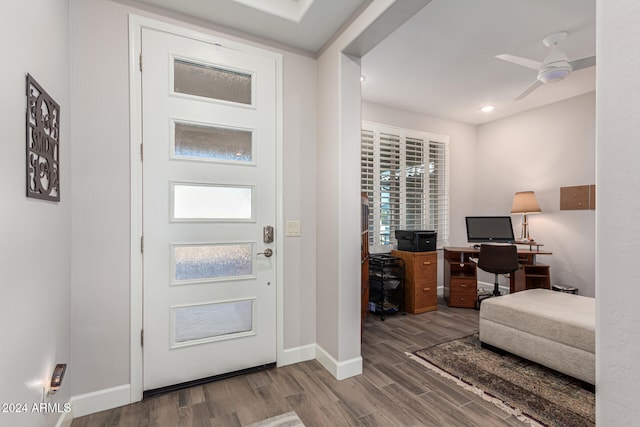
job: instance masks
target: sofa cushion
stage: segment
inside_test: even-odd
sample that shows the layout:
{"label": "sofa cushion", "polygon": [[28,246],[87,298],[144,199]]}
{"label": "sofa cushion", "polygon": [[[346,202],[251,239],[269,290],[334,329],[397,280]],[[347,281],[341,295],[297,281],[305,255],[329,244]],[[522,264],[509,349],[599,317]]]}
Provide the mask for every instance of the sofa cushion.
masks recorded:
{"label": "sofa cushion", "polygon": [[485,300],[481,303],[480,317],[512,328],[590,352],[595,354],[595,299],[582,296],[543,289],[532,289]]}

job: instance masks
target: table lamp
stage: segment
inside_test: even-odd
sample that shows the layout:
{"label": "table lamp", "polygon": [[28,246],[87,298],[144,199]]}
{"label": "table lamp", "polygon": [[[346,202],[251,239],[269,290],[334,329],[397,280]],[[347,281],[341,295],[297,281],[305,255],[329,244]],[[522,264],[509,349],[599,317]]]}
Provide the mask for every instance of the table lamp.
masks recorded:
{"label": "table lamp", "polygon": [[521,241],[530,241],[530,239],[527,218],[527,214],[541,212],[541,211],[533,191],[524,191],[522,192],[516,192],[514,198],[511,210],[511,214],[519,213],[523,214]]}

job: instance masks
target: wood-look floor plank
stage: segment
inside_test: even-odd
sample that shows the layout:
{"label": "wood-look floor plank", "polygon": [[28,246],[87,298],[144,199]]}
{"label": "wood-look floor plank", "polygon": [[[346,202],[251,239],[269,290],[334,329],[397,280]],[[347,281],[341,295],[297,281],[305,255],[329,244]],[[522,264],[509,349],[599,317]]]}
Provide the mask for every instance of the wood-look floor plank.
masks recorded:
{"label": "wood-look floor plank", "polygon": [[[481,396],[476,396],[473,401],[475,404],[484,408],[484,410],[488,411],[492,413],[497,417],[501,418],[507,421],[511,418],[515,419],[516,417],[513,416],[504,411],[491,402],[484,400]],[[516,419],[517,425],[522,425],[522,423]]]}
{"label": "wood-look floor plank", "polygon": [[264,384],[256,389],[257,400],[255,404],[260,404],[264,406],[264,411],[267,415],[267,418],[272,417],[286,413],[291,412],[292,409],[285,397],[281,395],[276,387],[272,384]]}
{"label": "wood-look floor plank", "polygon": [[473,398],[474,394],[465,390],[454,383],[453,381],[443,377],[437,373],[431,371],[426,368],[418,367],[416,371],[419,375],[424,375],[425,380],[430,382],[433,392],[438,398],[437,402],[430,397],[429,400],[433,405],[443,405],[443,407],[453,407],[458,408],[468,403]]}
{"label": "wood-look floor plank", "polygon": [[243,425],[251,424],[270,417],[269,413],[267,409],[261,401],[259,401],[258,397],[249,383],[247,378],[249,375],[235,377],[230,379],[228,384],[231,401],[236,403],[236,412],[239,419]]}
{"label": "wood-look floor plank", "polygon": [[237,417],[236,409],[238,405],[237,401],[234,401],[229,391],[228,382],[224,381],[219,382],[214,382],[203,385],[203,391],[207,404],[209,414],[211,418],[218,419],[226,419],[231,413],[236,419]]}
{"label": "wood-look floor plank", "polygon": [[306,427],[319,427],[350,426],[350,420],[354,419],[349,411],[338,413],[338,416],[328,415],[326,408],[333,410],[333,406],[341,403],[337,401],[320,407],[315,400],[313,394],[303,393],[287,396],[287,400],[293,409],[300,418]]}
{"label": "wood-look floor plank", "polygon": [[363,363],[363,375],[367,377],[372,384],[376,387],[381,388],[394,382],[393,380],[385,375],[382,371],[378,369],[374,363]]}
{"label": "wood-look floor plank", "polygon": [[364,357],[372,363],[383,363],[396,364],[401,363],[406,360],[406,356],[404,353],[404,349],[401,349],[395,346],[393,342],[385,341],[375,345],[376,355],[369,354]]}
{"label": "wood-look floor plank", "polygon": [[396,398],[385,393],[383,389],[376,388],[370,383],[366,377],[360,376],[355,378],[355,381],[362,383],[365,388],[369,390],[369,399],[375,409],[372,414],[377,415],[384,415],[393,425],[397,425],[419,427],[423,425],[419,418],[406,411],[398,402]]}
{"label": "wood-look floor plank", "polygon": [[[421,395],[415,395],[397,384],[393,384],[383,388],[385,393],[397,401],[402,408],[416,417],[421,423],[421,425],[432,425],[436,426],[445,425],[450,425],[458,422],[458,419],[442,413],[438,408],[431,405],[421,398]],[[432,390],[426,393],[433,393]]]}
{"label": "wood-look floor plank", "polygon": [[116,409],[96,413],[89,416],[88,417],[89,420],[87,425],[94,427],[107,427],[118,426],[120,418],[121,408],[114,408]]}
{"label": "wood-look floor plank", "polygon": [[394,382],[411,393],[417,395],[431,390],[424,382],[421,382],[414,377],[405,374],[405,373],[398,369],[398,366],[404,364],[402,363],[394,365],[388,364],[379,364],[374,366],[379,369],[378,370],[384,374]]}
{"label": "wood-look floor plank", "polygon": [[492,410],[487,406],[483,405],[476,401],[474,401],[464,406],[464,412],[469,418],[473,425],[480,425],[483,423],[488,426],[504,426],[510,415],[503,411],[500,411],[503,413],[496,412]]}
{"label": "wood-look floor plank", "polygon": [[335,402],[339,400],[331,388],[327,386],[325,382],[322,381],[322,376],[319,375],[317,371],[294,370],[292,376],[297,379],[298,383],[302,386],[302,390],[308,395],[313,397],[316,406],[324,406]]}
{"label": "wood-look floor plank", "polygon": [[259,371],[247,376],[247,379],[250,385],[254,388],[258,388],[267,384],[271,384],[273,381],[269,374],[272,369],[268,369],[263,371]]}
{"label": "wood-look floor plank", "polygon": [[448,308],[441,300],[437,311],[416,315],[392,315],[382,321],[376,316],[370,316],[365,325],[362,343],[363,375],[338,381],[315,360],[248,374],[146,399],[139,403],[78,418],[73,421],[72,427],[241,427],[273,416],[295,411],[307,427],[420,426],[480,426],[512,427],[524,425],[519,420],[445,378],[410,359],[405,353],[475,333],[478,329],[478,312],[474,310]]}
{"label": "wood-look floor plank", "polygon": [[[144,402],[149,409],[148,410],[150,423],[149,424],[150,427],[161,427],[164,425],[178,425],[178,397],[177,393],[167,393],[162,395],[153,397]],[[128,424],[125,427],[137,427],[136,423]],[[133,419],[135,418],[131,415],[127,418]]]}
{"label": "wood-look floor plank", "polygon": [[[323,424],[323,426],[330,427],[352,427],[361,426],[362,424],[346,406],[340,401],[333,404],[322,407],[321,410],[329,422],[333,422],[335,424]],[[301,420],[306,424],[305,419]]]}
{"label": "wood-look floor plank", "polygon": [[178,412],[178,420],[177,427],[193,427],[193,417],[192,408],[188,406],[180,406]]}
{"label": "wood-look floor plank", "polygon": [[191,427],[210,427],[210,417],[208,409],[208,406],[206,402],[199,402],[190,406],[192,418]]}
{"label": "wood-look floor plank", "polygon": [[404,426],[393,421],[386,417],[385,414],[377,413],[369,414],[360,418],[359,420],[362,426],[371,427],[404,427]]}
{"label": "wood-look floor plank", "polygon": [[242,427],[242,424],[237,416],[237,413],[233,412],[232,413],[222,414],[209,419],[209,427]]}
{"label": "wood-look floor plank", "polygon": [[358,418],[365,416],[374,412],[374,407],[369,396],[370,391],[358,382],[353,377],[340,381],[339,381],[334,378],[322,378],[322,380],[326,385],[332,389],[334,393],[345,406]]}
{"label": "wood-look floor plank", "polygon": [[269,371],[269,375],[271,378],[274,384],[278,389],[282,395],[286,397],[303,392],[304,388],[297,379],[294,375],[295,370],[283,368],[284,369],[273,369]]}
{"label": "wood-look floor plank", "polygon": [[[507,426],[503,419],[495,417],[490,412],[486,412],[487,418],[478,418],[476,414],[466,408],[472,403],[468,402],[459,406],[448,404],[451,402],[447,397],[435,392],[431,392],[420,395],[420,399],[424,400],[428,407],[439,408],[437,414],[444,419],[456,421],[451,425],[468,426]],[[467,400],[470,397],[466,396]],[[466,394],[472,394],[468,392]]]}
{"label": "wood-look floor plank", "polygon": [[[144,401],[133,405],[129,405],[121,407],[121,418],[118,427],[153,427],[154,425],[152,415],[152,407],[148,402]],[[163,403],[162,405],[161,411],[172,411],[174,414],[178,411],[174,400],[168,404],[169,408],[165,408]],[[167,422],[167,420],[159,418],[155,424],[155,426],[160,426]]]}

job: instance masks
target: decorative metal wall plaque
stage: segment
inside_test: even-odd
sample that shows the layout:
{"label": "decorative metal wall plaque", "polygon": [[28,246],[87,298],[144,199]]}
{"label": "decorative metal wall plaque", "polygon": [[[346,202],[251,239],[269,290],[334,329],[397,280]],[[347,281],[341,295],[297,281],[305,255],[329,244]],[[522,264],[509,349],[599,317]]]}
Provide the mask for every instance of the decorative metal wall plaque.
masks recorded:
{"label": "decorative metal wall plaque", "polygon": [[27,197],[56,201],[60,201],[60,192],[59,145],[60,107],[33,78],[30,74],[26,75],[26,83],[27,108],[26,117],[26,161]]}

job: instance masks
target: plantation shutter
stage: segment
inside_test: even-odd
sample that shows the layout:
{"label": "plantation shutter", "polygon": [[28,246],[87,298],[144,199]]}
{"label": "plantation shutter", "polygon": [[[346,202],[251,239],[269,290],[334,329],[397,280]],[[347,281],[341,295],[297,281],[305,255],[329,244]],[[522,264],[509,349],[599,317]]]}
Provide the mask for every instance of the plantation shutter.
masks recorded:
{"label": "plantation shutter", "polygon": [[428,213],[427,228],[438,231],[438,239],[448,240],[449,220],[449,209],[448,178],[449,174],[448,161],[448,148],[447,144],[440,142],[429,141],[429,180],[428,205]]}
{"label": "plantation shutter", "polygon": [[369,242],[369,247],[373,246],[374,238],[373,233],[374,215],[373,216],[374,197],[374,135],[372,130],[363,129],[361,135],[361,192],[367,194],[370,214],[368,218]]}
{"label": "plantation shutter", "polygon": [[407,230],[415,230],[424,229],[426,224],[425,211],[425,166],[423,140],[408,137],[406,140],[406,169],[405,167],[406,184],[405,195],[406,199],[405,210],[406,220],[405,224]]}
{"label": "plantation shutter", "polygon": [[380,212],[379,245],[383,246],[395,243],[395,230],[401,229],[401,209],[400,202],[401,198],[400,181],[401,170],[400,166],[400,140],[399,136],[390,134],[380,133],[379,138],[379,157],[380,161],[379,170],[380,183],[378,188]]}
{"label": "plantation shutter", "polygon": [[449,221],[448,200],[448,137],[367,122],[363,122],[361,138],[361,190],[369,196],[370,212],[369,222],[370,248],[372,252],[382,252],[391,250],[392,246],[397,244],[395,237],[395,230],[437,230],[439,246],[448,240]]}

